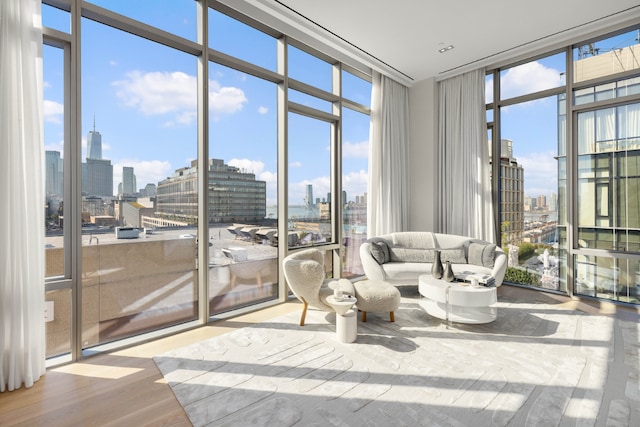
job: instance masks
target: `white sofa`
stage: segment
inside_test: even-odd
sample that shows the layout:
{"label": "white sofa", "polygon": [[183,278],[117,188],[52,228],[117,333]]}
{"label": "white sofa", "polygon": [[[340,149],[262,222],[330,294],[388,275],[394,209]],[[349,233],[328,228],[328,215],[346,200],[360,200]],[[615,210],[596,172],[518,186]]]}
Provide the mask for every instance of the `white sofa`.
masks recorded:
{"label": "white sofa", "polygon": [[[435,249],[440,250],[443,266],[448,258],[451,261],[453,272],[458,273],[468,272],[476,274],[489,274],[494,278],[496,287],[501,285],[505,275],[507,266],[507,257],[503,249],[489,242],[464,236],[426,232],[398,232],[369,239],[360,246],[360,255],[364,272],[368,279],[382,281],[396,285],[417,285],[419,275],[431,272],[432,262]],[[388,249],[388,254],[381,255],[384,251],[384,244]]]}

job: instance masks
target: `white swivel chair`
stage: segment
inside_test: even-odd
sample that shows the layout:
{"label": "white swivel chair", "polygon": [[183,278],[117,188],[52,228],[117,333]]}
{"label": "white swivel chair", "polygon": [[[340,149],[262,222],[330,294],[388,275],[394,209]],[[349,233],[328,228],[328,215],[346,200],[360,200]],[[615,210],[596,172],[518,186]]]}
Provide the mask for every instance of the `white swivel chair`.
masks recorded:
{"label": "white swivel chair", "polygon": [[338,286],[345,294],[354,295],[355,293],[352,283],[346,279],[326,279],[324,264],[324,252],[317,249],[306,249],[292,254],[284,258],[283,262],[284,274],[290,288],[293,293],[303,304],[303,308],[300,322],[300,326],[304,326],[307,309],[309,305],[318,309],[329,312],[334,312],[334,309],[326,302],[326,298],[333,294],[333,290]]}

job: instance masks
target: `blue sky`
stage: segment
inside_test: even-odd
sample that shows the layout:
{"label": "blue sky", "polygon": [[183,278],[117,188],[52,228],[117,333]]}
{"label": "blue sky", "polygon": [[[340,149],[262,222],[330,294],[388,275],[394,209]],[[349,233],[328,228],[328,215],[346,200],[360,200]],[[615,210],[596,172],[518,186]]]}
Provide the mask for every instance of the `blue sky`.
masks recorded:
{"label": "blue sky", "polygon": [[[133,166],[139,188],[160,181],[196,158],[196,87],[197,59],[191,55],[171,49],[88,20],[82,19],[82,127],[84,159],[87,133],[93,129],[94,120],[103,140],[103,157],[111,160],[114,167],[114,195],[121,178],[122,166]],[[267,182],[269,204],[275,204],[277,172],[276,137],[276,88],[274,84],[210,62],[209,84],[210,104],[210,157],[221,158],[227,163],[255,173],[257,178]],[[502,137],[513,140],[514,156],[525,169],[525,194],[532,196],[556,192],[557,114],[556,99],[552,97],[502,109]],[[329,190],[329,125],[290,113],[289,191],[291,204],[302,204],[307,183],[314,185],[314,196],[324,198]],[[272,70],[276,68],[276,44],[274,39],[215,12],[210,12],[210,44],[213,48]],[[95,0],[95,4],[138,19],[191,40],[196,40],[194,0],[116,2],[105,0]],[[346,109],[343,120],[343,183],[350,201],[366,192],[369,121],[367,116]],[[564,55],[555,56],[503,71],[501,85],[505,98],[564,85]],[[45,47],[45,149],[62,151],[62,54],[57,48]],[[331,74],[329,65],[295,49],[290,50],[290,75],[297,79],[330,91]],[[347,74],[344,84],[344,95],[360,103],[369,104],[370,85]],[[43,9],[43,24],[69,32],[68,15],[45,5]],[[635,43],[627,35],[600,45],[603,52],[617,46]],[[307,102],[303,97],[291,93],[291,99],[301,103]]]}
{"label": "blue sky", "polygon": [[[139,189],[170,176],[176,169],[187,166],[197,157],[196,133],[197,59],[189,55],[83,18],[82,23],[82,114],[83,160],[86,154],[86,136],[95,124],[102,137],[104,158],[110,159],[114,167],[114,195],[121,178],[122,166],[133,166]],[[274,204],[277,196],[277,144],[276,84],[209,62],[210,157],[223,159],[227,163],[256,174],[256,178],[267,182],[267,204]],[[303,204],[305,186],[312,183],[316,197],[325,198],[330,188],[330,132],[327,123],[290,114],[289,189],[291,204]],[[275,70],[276,40],[212,11],[210,17],[213,30],[210,35],[213,48]],[[345,110],[343,122],[344,184],[350,200],[366,192],[369,121],[368,116]],[[62,152],[62,54],[57,48],[45,47],[45,148]],[[143,18],[141,11],[155,10],[157,16],[145,17],[148,22],[191,39],[195,38],[195,8],[192,0],[161,3],[157,9],[144,7],[148,2],[114,3],[113,8],[134,8],[126,13]],[[290,59],[291,72],[297,79],[330,90],[331,70],[329,65],[295,49]],[[371,85],[350,75],[344,92],[360,103],[369,104]],[[43,14],[44,24],[64,30],[68,14],[44,7]],[[107,5],[113,2],[99,1],[95,4]],[[174,13],[166,13],[169,7],[175,7]]]}

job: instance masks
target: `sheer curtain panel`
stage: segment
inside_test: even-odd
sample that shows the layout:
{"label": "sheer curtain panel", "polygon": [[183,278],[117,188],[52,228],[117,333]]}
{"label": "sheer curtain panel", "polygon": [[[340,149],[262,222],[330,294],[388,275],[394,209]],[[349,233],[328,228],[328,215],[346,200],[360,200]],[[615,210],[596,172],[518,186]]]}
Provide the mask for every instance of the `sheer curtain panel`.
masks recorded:
{"label": "sheer curtain panel", "polygon": [[0,199],[4,203],[0,220],[0,391],[12,391],[23,386],[30,387],[45,373],[44,282],[44,215],[43,152],[42,36],[40,0],[0,0]]}
{"label": "sheer curtain panel", "polygon": [[367,216],[368,220],[367,232],[369,237],[401,231],[405,231],[408,223],[408,180],[407,176],[408,160],[408,88],[374,71],[372,84],[370,148],[369,157],[369,180],[368,191],[369,199]]}
{"label": "sheer curtain panel", "polygon": [[477,70],[440,82],[439,87],[439,97],[438,186],[438,221],[440,232],[473,237],[493,242],[495,238],[492,217],[489,152],[489,145],[486,124],[486,111],[484,94],[485,80],[484,70]]}

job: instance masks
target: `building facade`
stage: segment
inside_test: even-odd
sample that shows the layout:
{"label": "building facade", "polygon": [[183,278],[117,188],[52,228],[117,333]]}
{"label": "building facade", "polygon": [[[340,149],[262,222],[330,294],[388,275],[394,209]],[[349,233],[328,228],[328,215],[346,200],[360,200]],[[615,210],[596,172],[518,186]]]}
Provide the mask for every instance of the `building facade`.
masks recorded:
{"label": "building facade", "polygon": [[[252,223],[261,223],[266,216],[266,182],[255,180],[255,174],[241,171],[239,168],[225,164],[223,160],[217,159],[210,159],[208,163],[209,187],[209,211],[208,219],[209,223],[243,222]],[[158,183],[157,192],[157,215],[161,217],[185,221],[189,223],[197,223],[197,161],[192,161],[190,167],[178,169],[172,176]]]}

